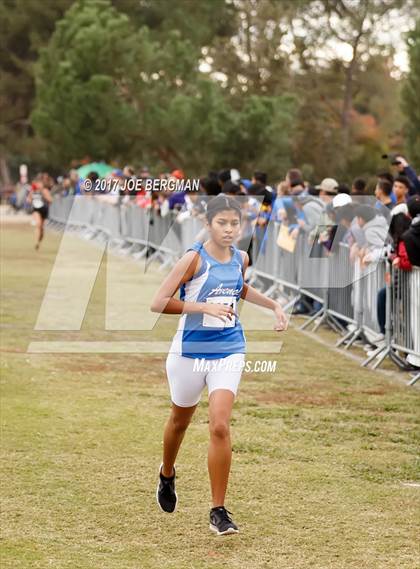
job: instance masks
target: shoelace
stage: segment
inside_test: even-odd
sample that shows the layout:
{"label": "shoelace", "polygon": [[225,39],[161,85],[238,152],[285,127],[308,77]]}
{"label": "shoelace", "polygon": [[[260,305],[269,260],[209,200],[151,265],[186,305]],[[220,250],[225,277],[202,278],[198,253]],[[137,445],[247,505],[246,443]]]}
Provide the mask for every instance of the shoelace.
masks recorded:
{"label": "shoelace", "polygon": [[227,521],[231,523],[232,523],[232,520],[228,514],[233,515],[233,513],[229,511],[223,507],[223,508],[219,510],[222,518]]}

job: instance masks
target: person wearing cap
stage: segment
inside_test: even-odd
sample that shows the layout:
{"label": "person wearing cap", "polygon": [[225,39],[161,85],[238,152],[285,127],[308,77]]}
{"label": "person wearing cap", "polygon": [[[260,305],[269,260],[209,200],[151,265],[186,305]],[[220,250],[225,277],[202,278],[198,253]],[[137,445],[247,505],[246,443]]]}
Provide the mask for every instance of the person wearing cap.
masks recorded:
{"label": "person wearing cap", "polygon": [[333,197],[332,202],[332,206],[333,208],[337,208],[342,207],[350,203],[352,203],[352,199],[350,195],[346,193],[340,193]]}
{"label": "person wearing cap", "polygon": [[364,246],[366,241],[363,230],[359,225],[357,219],[355,205],[351,197],[344,194],[339,194],[333,198],[332,205],[335,211],[336,219],[338,224],[343,226],[347,230],[342,233],[340,241],[346,243],[351,247],[354,243],[360,248]]}
{"label": "person wearing cap", "polygon": [[[170,210],[176,209],[180,209],[185,203],[185,191],[171,191],[168,200],[168,205]],[[186,179],[183,171],[179,169],[174,169],[170,175],[170,179],[181,180]]]}
{"label": "person wearing cap", "polygon": [[337,251],[339,244],[343,242],[348,242],[350,235],[350,230],[345,223],[342,222],[341,215],[341,210],[346,206],[352,203],[352,200],[349,194],[345,193],[341,193],[336,195],[330,204],[328,204],[326,209],[328,214],[334,223],[328,230],[323,232],[320,236],[320,241],[325,248],[332,253]]}
{"label": "person wearing cap", "polygon": [[[338,182],[332,178],[326,178],[322,180],[321,184],[298,196],[297,201],[300,205],[304,215],[304,219],[298,219],[298,226],[309,234],[309,240],[313,239],[315,233],[316,227],[321,225],[328,226],[335,225],[327,210],[327,206],[331,203],[333,198],[337,193]],[[297,231],[292,232],[297,236]]]}
{"label": "person wearing cap", "polygon": [[319,191],[319,197],[326,203],[331,202],[334,196],[338,194],[338,183],[335,179],[331,178],[324,178],[320,184],[314,187]]}

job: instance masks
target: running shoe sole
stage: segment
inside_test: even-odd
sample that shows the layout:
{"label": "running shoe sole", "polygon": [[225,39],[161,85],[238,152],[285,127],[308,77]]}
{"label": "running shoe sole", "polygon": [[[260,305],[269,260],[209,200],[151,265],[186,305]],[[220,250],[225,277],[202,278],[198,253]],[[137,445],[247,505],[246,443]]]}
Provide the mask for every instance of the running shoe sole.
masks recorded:
{"label": "running shoe sole", "polygon": [[223,532],[219,532],[219,531],[215,525],[211,524],[209,525],[209,529],[215,533],[219,536],[235,534],[239,533],[239,530],[235,530],[234,528],[229,528]]}

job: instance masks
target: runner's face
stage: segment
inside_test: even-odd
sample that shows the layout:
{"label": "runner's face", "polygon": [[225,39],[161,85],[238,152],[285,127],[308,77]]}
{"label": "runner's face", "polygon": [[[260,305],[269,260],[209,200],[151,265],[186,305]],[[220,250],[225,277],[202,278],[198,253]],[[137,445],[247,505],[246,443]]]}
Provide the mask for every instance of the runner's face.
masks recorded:
{"label": "runner's face", "polygon": [[225,210],[218,212],[212,220],[209,226],[209,232],[212,239],[216,243],[221,246],[229,246],[236,241],[240,231],[240,219],[238,213],[233,210]]}

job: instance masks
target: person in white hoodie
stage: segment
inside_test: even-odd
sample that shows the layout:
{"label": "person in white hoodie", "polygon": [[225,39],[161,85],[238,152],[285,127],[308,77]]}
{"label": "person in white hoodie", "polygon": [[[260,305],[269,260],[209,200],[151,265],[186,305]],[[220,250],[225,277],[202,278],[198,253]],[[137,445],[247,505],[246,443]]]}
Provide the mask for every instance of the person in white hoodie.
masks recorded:
{"label": "person in white hoodie", "polygon": [[358,252],[363,267],[372,262],[376,261],[380,258],[383,248],[388,236],[388,229],[389,223],[382,215],[378,215],[376,210],[372,207],[367,205],[359,205],[355,211],[358,223],[363,230],[365,241],[364,245]]}

